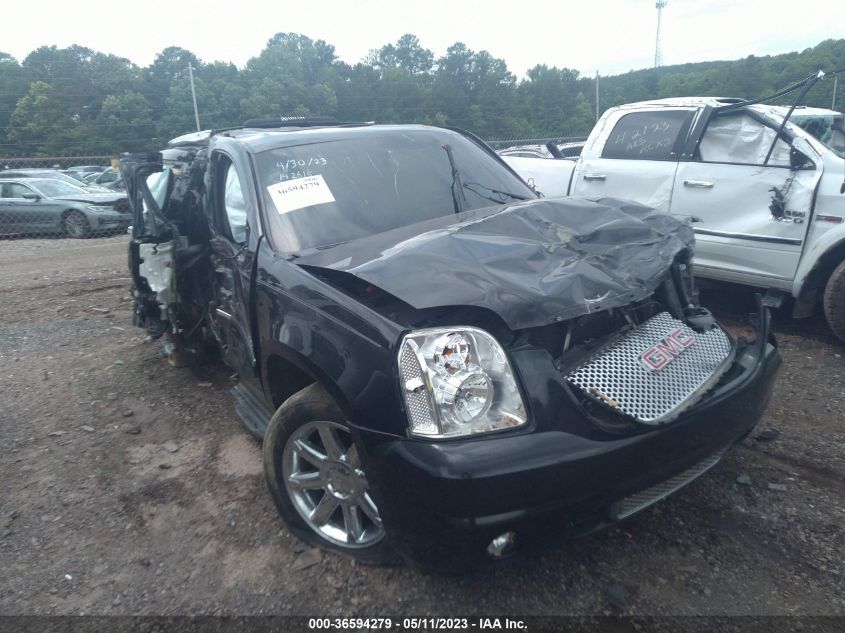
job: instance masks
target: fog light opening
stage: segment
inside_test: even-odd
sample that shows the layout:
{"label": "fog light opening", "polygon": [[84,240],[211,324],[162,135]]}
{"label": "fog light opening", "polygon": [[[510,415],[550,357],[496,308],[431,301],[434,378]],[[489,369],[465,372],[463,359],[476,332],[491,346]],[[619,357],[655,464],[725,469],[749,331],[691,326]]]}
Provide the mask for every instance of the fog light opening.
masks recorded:
{"label": "fog light opening", "polygon": [[512,531],[508,531],[494,538],[488,545],[486,551],[488,558],[495,560],[500,560],[513,555],[516,549],[516,533]]}

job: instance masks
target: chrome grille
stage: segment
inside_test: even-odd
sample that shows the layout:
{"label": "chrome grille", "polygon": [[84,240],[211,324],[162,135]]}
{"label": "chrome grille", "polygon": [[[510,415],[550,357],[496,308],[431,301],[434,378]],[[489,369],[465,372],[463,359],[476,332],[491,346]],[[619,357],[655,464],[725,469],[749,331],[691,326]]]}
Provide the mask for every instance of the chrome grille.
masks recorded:
{"label": "chrome grille", "polygon": [[617,520],[623,519],[653,504],[678,490],[703,474],[719,462],[727,450],[721,450],[673,477],[623,499],[613,504],[610,509],[610,515],[612,519]]}
{"label": "chrome grille", "polygon": [[[717,326],[705,333],[696,332],[664,311],[656,315],[570,373],[566,378],[569,382],[606,405],[643,423],[659,424],[671,415],[678,413],[694,402],[693,397],[700,394],[715,383],[728,367],[732,352],[730,340],[724,331]],[[695,342],[681,351],[659,370],[648,370],[640,359],[644,353],[663,341],[672,331],[679,331],[681,336],[694,338]]]}

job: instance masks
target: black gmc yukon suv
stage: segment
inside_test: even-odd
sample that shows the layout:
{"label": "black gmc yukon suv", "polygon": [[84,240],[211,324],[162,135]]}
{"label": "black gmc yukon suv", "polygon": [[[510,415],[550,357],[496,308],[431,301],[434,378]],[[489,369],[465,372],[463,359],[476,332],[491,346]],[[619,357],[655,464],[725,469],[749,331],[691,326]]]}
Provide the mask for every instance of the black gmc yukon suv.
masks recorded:
{"label": "black gmc yukon suv", "polygon": [[692,229],[668,215],[623,200],[542,199],[482,142],[466,132],[414,125],[334,124],[324,120],[276,120],[176,138],[160,154],[123,156],[121,166],[135,215],[129,254],[137,323],[155,337],[166,335],[175,356],[198,355],[212,345],[241,378],[234,391],[236,410],[248,429],[263,440],[264,471],[271,495],[291,531],[308,542],[371,562],[387,562],[401,557],[435,570],[466,569],[482,558],[507,554],[517,538],[548,528],[575,535],[627,517],[702,475],[753,428],[767,405],[780,359],[761,307],[756,341],[736,340],[693,300]]}

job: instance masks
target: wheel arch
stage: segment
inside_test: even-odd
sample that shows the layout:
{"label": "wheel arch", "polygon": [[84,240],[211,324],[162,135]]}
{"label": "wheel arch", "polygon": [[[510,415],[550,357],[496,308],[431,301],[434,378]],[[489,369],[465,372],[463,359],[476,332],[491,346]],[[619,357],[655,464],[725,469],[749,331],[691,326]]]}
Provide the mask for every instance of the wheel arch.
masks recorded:
{"label": "wheel arch", "polygon": [[61,217],[63,221],[68,215],[75,212],[79,214],[86,218],[86,222],[88,219],[87,215],[81,210],[77,208],[72,207],[68,207],[61,212]]}
{"label": "wheel arch", "polygon": [[313,383],[320,384],[334,401],[347,419],[351,420],[352,408],[344,393],[330,377],[298,350],[275,341],[267,347],[263,356],[262,364],[263,380],[266,392],[276,409],[288,398]]}
{"label": "wheel arch", "polygon": [[797,294],[793,312],[793,318],[805,318],[812,315],[830,276],[835,269],[845,258],[845,237],[842,237],[839,241],[829,246],[817,259],[813,266],[804,278]]}

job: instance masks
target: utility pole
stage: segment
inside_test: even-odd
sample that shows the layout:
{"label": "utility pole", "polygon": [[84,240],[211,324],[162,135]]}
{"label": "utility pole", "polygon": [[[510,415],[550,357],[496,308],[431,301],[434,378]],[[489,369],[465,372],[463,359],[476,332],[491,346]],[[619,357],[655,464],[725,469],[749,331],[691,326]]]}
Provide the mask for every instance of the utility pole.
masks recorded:
{"label": "utility pole", "polygon": [[596,121],[598,121],[600,113],[599,96],[599,72],[597,69],[596,74],[596,82],[595,80],[596,88]]}
{"label": "utility pole", "polygon": [[201,131],[195,88],[192,65],[190,62],[188,68],[193,102],[193,105],[197,132]]}
{"label": "utility pole", "polygon": [[667,0],[657,0],[655,5],[657,10],[657,22],[656,39],[654,63],[655,68],[662,66],[663,60],[661,42],[661,30],[662,12],[667,4]]}
{"label": "utility pole", "polygon": [[838,76],[834,75],[834,79],[833,92],[831,107],[832,110],[835,110],[836,97],[837,87],[837,82]]}

